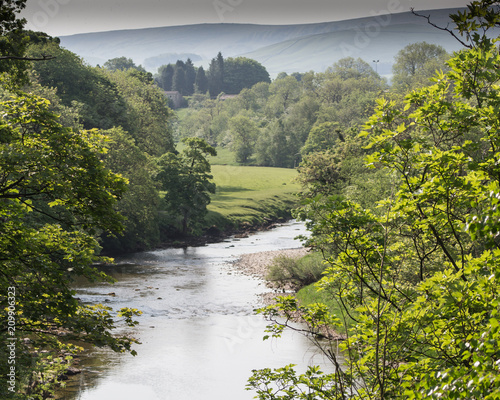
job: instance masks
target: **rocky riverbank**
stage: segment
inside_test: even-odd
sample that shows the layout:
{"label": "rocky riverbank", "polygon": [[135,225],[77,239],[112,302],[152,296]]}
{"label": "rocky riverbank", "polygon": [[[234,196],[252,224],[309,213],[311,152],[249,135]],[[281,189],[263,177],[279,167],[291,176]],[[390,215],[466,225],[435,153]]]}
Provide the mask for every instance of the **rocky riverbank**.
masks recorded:
{"label": "rocky riverbank", "polygon": [[[273,291],[261,294],[262,302],[266,305],[273,304],[273,299],[278,296],[286,294],[294,294],[293,288],[277,286],[272,282],[266,280],[267,275],[270,267],[273,263],[275,258],[280,256],[284,256],[292,258],[300,258],[306,255],[309,250],[305,248],[298,248],[294,249],[290,249],[274,251],[268,251],[242,255],[234,264],[234,268],[243,274],[255,277],[265,281],[267,286],[273,289]],[[345,336],[336,332],[331,326],[323,326],[318,333],[323,337],[332,340],[345,340]],[[296,321],[305,323],[301,316],[299,312],[296,315]]]}
{"label": "rocky riverbank", "polygon": [[274,284],[266,280],[269,269],[276,257],[283,256],[294,258],[300,258],[304,256],[308,253],[308,249],[304,248],[296,248],[294,249],[289,249],[273,251],[269,251],[247,254],[242,255],[233,265],[235,269],[243,274],[255,277],[265,281],[267,286],[273,289],[273,291],[262,294],[262,299],[265,304],[271,304],[274,297],[291,292],[290,288],[279,287]]}
{"label": "rocky riverbank", "polygon": [[308,249],[304,248],[298,248],[294,249],[290,249],[273,251],[269,251],[247,254],[242,255],[234,264],[234,268],[247,275],[253,276],[265,280],[266,276],[269,271],[269,267],[272,265],[273,261],[276,257],[283,256],[294,258],[300,258],[304,256],[308,253]]}

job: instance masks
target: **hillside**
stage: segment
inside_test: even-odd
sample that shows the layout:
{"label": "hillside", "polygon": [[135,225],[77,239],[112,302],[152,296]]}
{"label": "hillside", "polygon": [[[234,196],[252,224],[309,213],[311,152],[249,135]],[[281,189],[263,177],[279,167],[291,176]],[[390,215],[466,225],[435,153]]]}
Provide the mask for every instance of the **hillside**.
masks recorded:
{"label": "hillside", "polygon": [[[365,33],[370,31],[359,26],[339,31],[303,37],[269,46],[244,54],[244,56],[254,59],[265,65],[270,74],[279,73],[285,65],[287,72],[298,71],[302,72],[310,70],[323,71],[334,63],[345,57],[361,58],[371,64],[375,60],[380,60],[376,67],[379,74],[387,76],[391,74],[394,58],[401,49],[411,43],[424,41],[442,46],[449,52],[455,51],[461,48],[460,43],[446,32],[438,30],[427,24],[408,23],[402,22],[385,27],[381,27],[371,38]],[[416,21],[422,22],[423,18]]]}
{"label": "hillside", "polygon": [[[255,59],[263,64],[272,76],[282,71],[288,72],[321,71],[339,59],[348,56],[360,57],[371,63],[375,59],[381,60],[377,67],[382,74],[390,74],[394,55],[402,48],[411,42],[424,41],[443,45],[450,52],[460,47],[458,43],[445,32],[440,31],[428,25],[425,19],[416,17],[411,12],[324,23],[299,25],[208,24],[103,32],[60,37],[63,46],[81,56],[91,65],[102,64],[110,58],[125,56],[132,59],[138,64],[145,64],[151,71],[155,71],[155,57],[178,53],[188,53],[199,56],[198,60],[195,64],[206,65],[220,50],[225,57],[232,57],[242,55]],[[423,11],[422,14],[430,15],[436,24],[446,26],[449,14],[455,9]]]}

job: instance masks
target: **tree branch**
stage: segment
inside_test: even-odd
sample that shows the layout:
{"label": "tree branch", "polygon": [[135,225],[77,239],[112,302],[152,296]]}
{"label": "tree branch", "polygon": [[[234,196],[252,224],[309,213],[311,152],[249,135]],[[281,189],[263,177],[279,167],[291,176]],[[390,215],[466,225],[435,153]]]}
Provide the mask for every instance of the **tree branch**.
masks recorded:
{"label": "tree branch", "polygon": [[471,49],[474,47],[470,44],[465,43],[464,41],[457,36],[453,30],[449,29],[448,26],[444,28],[439,26],[435,24],[430,21],[430,15],[427,16],[419,14],[413,10],[415,9],[411,7],[411,11],[415,16],[420,17],[426,19],[429,24],[435,28],[439,30],[445,31],[452,35],[453,37],[465,47]]}
{"label": "tree branch", "polygon": [[8,56],[0,56],[0,60],[13,60],[32,61],[42,61],[51,60],[57,58],[54,56],[46,55],[42,55],[41,58],[31,57]]}

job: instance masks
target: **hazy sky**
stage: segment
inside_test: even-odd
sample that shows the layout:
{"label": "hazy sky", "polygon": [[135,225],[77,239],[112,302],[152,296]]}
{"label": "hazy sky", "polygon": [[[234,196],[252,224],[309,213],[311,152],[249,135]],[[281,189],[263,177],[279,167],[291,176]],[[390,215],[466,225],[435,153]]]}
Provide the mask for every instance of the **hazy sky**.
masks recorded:
{"label": "hazy sky", "polygon": [[390,12],[394,13],[408,11],[412,7],[417,10],[466,6],[471,1],[459,0],[28,0],[24,15],[28,20],[30,29],[43,31],[54,36],[59,36],[77,33],[164,26],[204,23],[245,23],[268,24],[290,24],[324,22],[361,17]]}

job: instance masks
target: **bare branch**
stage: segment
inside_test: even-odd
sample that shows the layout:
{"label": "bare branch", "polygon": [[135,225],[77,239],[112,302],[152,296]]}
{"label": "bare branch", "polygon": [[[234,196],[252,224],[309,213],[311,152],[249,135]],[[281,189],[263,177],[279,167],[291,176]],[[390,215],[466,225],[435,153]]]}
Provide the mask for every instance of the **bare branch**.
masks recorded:
{"label": "bare branch", "polygon": [[445,31],[452,35],[453,37],[465,47],[471,49],[474,47],[470,44],[465,43],[462,39],[458,37],[454,31],[447,26],[443,28],[433,23],[430,19],[430,15],[427,16],[419,14],[413,9],[415,8],[411,8],[411,11],[415,16],[420,17],[426,19],[429,24],[435,28],[439,30]]}

